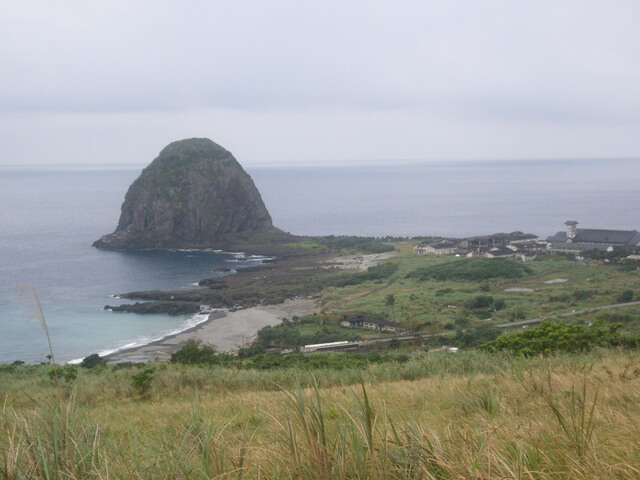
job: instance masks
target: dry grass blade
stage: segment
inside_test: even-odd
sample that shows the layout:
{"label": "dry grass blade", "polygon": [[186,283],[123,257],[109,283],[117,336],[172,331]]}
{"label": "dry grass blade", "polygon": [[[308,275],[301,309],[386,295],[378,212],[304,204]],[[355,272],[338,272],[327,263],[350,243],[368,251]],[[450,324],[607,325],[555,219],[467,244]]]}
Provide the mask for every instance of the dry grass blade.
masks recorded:
{"label": "dry grass blade", "polygon": [[33,285],[27,284],[21,286],[20,291],[20,296],[23,302],[23,304],[34,318],[38,320],[45,333],[49,347],[51,363],[55,365],[54,355],[50,337],[45,317],[37,294]]}

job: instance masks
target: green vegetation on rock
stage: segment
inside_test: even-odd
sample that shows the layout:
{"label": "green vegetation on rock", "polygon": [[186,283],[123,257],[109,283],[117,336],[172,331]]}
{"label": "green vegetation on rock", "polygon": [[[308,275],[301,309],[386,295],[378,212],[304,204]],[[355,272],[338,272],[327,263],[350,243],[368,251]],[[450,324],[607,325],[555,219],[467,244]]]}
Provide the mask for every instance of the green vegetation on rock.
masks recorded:
{"label": "green vegetation on rock", "polygon": [[171,143],[161,151],[159,155],[141,174],[133,183],[125,196],[118,225],[114,233],[104,236],[93,244],[97,247],[115,249],[182,248],[218,247],[231,238],[274,231],[271,218],[251,178],[228,151],[206,138],[194,138]]}

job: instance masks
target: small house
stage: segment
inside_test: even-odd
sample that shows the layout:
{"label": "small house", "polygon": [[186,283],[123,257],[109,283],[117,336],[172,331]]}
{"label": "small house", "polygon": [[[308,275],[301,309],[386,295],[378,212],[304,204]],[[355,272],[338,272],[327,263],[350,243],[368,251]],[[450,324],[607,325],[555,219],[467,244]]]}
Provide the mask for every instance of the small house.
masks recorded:
{"label": "small house", "polygon": [[394,322],[390,322],[376,317],[364,314],[353,314],[349,315],[343,315],[341,322],[341,326],[349,328],[359,327],[374,330],[396,332],[401,330],[400,325]]}
{"label": "small house", "polygon": [[455,254],[458,249],[458,244],[451,240],[446,239],[441,241],[435,242],[423,242],[419,244],[414,246],[413,250],[414,254],[419,255],[448,255]]}

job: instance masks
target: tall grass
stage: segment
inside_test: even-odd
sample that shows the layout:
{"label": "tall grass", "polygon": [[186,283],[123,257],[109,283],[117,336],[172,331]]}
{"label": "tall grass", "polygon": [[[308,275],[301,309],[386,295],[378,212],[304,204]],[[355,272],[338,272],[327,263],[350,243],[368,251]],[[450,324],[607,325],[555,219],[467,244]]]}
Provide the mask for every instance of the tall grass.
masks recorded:
{"label": "tall grass", "polygon": [[374,370],[324,380],[325,371],[308,372],[278,386],[266,381],[283,380],[287,373],[237,372],[246,383],[236,378],[227,388],[219,381],[230,373],[195,367],[157,366],[148,399],[139,398],[129,383],[140,367],[91,373],[82,371],[60,401],[54,384],[40,368],[28,367],[0,371],[0,380],[4,399],[0,421],[0,479],[43,478],[53,479],[108,478],[246,479],[251,478],[320,479],[504,479],[571,479],[640,478],[640,376],[633,373],[639,359],[637,354],[603,350],[590,356],[560,356],[547,359],[511,359],[478,355],[443,356],[437,360],[416,359],[412,370],[422,364],[427,374],[403,380],[406,363],[384,373],[377,364]]}

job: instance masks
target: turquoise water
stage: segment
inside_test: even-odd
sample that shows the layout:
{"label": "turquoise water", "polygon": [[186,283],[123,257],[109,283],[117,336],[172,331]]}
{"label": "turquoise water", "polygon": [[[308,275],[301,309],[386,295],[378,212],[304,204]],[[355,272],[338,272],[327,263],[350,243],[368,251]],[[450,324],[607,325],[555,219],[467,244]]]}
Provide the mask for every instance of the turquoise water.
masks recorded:
{"label": "turquoise water", "polygon": [[94,352],[110,351],[127,345],[144,343],[190,326],[202,319],[191,316],[143,315],[104,311],[104,305],[125,303],[111,295],[137,290],[193,288],[200,279],[220,275],[213,270],[259,264],[260,260],[232,253],[173,251],[118,252],[102,251],[91,247],[91,243],[101,235],[114,229],[119,213],[119,207],[127,187],[139,172],[131,170],[87,170],[19,171],[1,171],[0,182],[0,213],[2,262],[0,270],[0,363],[18,359],[27,362],[39,362],[49,353],[46,339],[39,322],[28,307],[30,301],[19,296],[21,284],[32,284],[37,292],[47,321],[55,356],[60,361],[70,361]]}
{"label": "turquoise water", "polygon": [[[0,363],[16,360],[39,363],[49,351],[38,321],[30,314],[19,294],[20,284],[34,284],[50,329],[54,351],[59,361],[70,361],[91,353],[112,350],[133,343],[144,343],[193,324],[198,318],[105,312],[104,305],[120,302],[110,296],[134,290],[192,288],[200,279],[213,276],[218,268],[238,268],[259,263],[260,259],[230,253],[169,251],[125,252],[100,251],[90,246],[93,241],[115,228],[125,191],[141,169],[90,168],[0,169]],[[277,226],[291,233],[317,235],[429,235],[462,236],[519,230],[535,233],[543,237],[563,229],[566,219],[578,220],[583,227],[640,229],[640,160],[614,160],[606,161],[571,161],[434,163],[399,167],[356,167],[248,168]]]}

